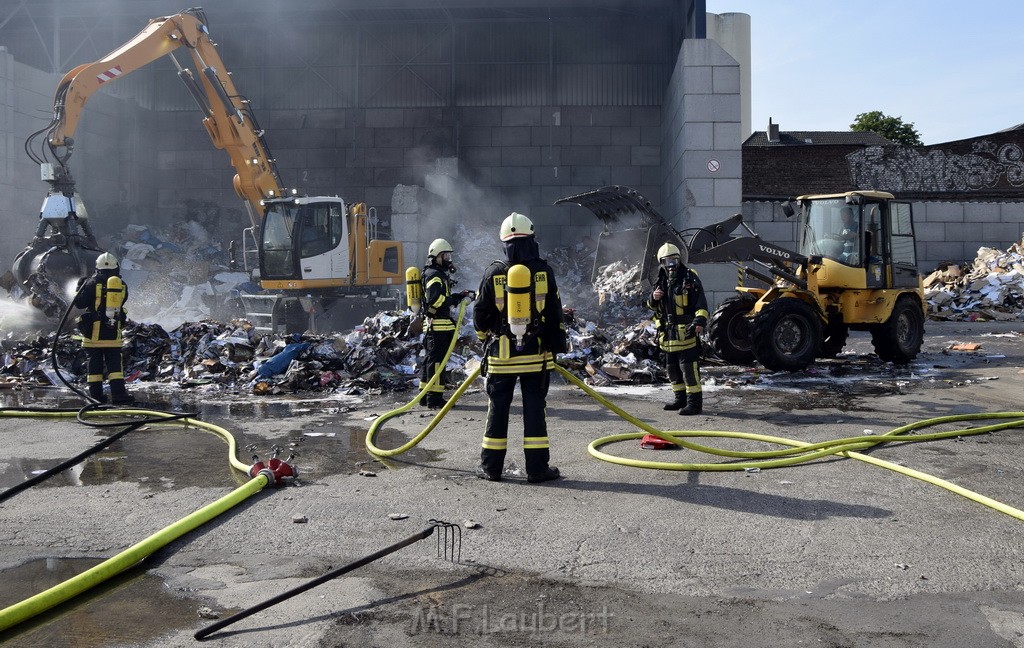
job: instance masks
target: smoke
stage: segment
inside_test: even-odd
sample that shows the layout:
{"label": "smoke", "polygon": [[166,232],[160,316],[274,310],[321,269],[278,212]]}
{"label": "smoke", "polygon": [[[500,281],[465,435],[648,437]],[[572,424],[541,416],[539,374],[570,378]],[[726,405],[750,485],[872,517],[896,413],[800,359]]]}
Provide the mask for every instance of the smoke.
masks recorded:
{"label": "smoke", "polygon": [[17,336],[29,332],[47,328],[46,319],[42,312],[25,302],[17,301],[8,297],[0,298],[0,332]]}
{"label": "smoke", "polygon": [[[454,262],[458,270],[454,277],[460,290],[476,290],[485,270],[494,260],[504,260],[504,250],[500,238],[500,225],[513,210],[528,215],[528,201],[517,201],[514,196],[501,195],[478,186],[465,177],[439,173],[428,175],[426,179],[427,189],[440,196],[441,200],[424,211],[420,227],[421,235],[427,243],[436,238],[444,238],[452,244],[454,251]],[[543,257],[543,239],[538,235]]]}

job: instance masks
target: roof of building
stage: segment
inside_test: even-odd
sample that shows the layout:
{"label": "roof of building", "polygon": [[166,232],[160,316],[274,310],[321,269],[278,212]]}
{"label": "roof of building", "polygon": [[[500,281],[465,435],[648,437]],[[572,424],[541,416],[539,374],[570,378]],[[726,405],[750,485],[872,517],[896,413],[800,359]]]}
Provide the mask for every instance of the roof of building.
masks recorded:
{"label": "roof of building", "polygon": [[819,145],[842,145],[865,146],[889,145],[893,143],[886,138],[873,132],[839,131],[793,131],[779,132],[777,140],[771,141],[767,131],[754,131],[743,144],[744,147],[761,146],[796,146]]}

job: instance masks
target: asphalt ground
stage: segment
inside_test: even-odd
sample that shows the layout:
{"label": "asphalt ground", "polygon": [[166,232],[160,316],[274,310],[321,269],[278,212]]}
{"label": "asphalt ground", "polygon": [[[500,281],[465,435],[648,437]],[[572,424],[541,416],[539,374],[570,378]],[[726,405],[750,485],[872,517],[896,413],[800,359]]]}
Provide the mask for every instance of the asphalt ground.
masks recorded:
{"label": "asphalt ground", "polygon": [[[791,467],[751,471],[673,471],[637,469],[599,461],[586,452],[591,440],[635,430],[574,387],[555,380],[548,404],[552,459],[565,478],[534,486],[523,479],[519,408],[514,407],[505,480],[495,484],[474,478],[487,404],[478,383],[417,449],[394,460],[374,461],[361,445],[370,420],[407,400],[409,393],[354,401],[338,398],[201,396],[195,404],[156,389],[138,394],[152,403],[194,406],[263,456],[274,443],[298,452],[296,484],[264,491],[157,552],[101,587],[0,634],[0,642],[13,646],[193,646],[193,633],[213,622],[415,534],[435,518],[461,525],[461,546],[455,564],[439,558],[433,536],[227,627],[206,642],[221,646],[694,646],[1024,646],[1024,568],[1021,557],[1022,520],[921,481],[858,460],[835,456]],[[691,418],[662,410],[668,387],[608,388],[601,392],[635,416],[661,429],[751,432],[810,442],[884,431],[935,416],[1024,410],[1024,323],[928,323],[924,353],[906,369],[876,362],[865,334],[853,334],[847,354],[796,375],[705,365],[705,413]],[[0,503],[0,608],[13,604],[125,549],[226,494],[245,480],[227,467],[227,443],[207,431],[151,426],[123,437],[98,459]],[[877,447],[866,454],[939,477],[1013,507],[1024,508],[1024,429],[1011,429],[975,436]],[[0,484],[5,488],[96,443],[105,434],[65,420],[0,418]],[[678,462],[724,461],[688,450],[642,451],[635,440],[606,447],[614,455]],[[387,423],[378,443],[397,446],[426,426],[431,416],[420,408]],[[5,394],[9,404],[67,405],[61,396]],[[764,450],[752,442],[706,438],[708,445]],[[977,351],[950,350],[958,342],[981,343]]]}

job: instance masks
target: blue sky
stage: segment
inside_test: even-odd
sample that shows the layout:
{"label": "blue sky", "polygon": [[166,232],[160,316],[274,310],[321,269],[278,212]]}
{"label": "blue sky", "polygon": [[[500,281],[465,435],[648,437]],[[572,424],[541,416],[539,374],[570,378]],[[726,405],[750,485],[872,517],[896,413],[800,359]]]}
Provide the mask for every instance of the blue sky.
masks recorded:
{"label": "blue sky", "polygon": [[866,3],[833,0],[706,0],[708,13],[745,13],[751,17],[752,130],[765,131],[770,117],[784,130],[847,130],[857,114],[877,110],[912,123],[926,145],[986,135],[1024,122],[1024,2],[1017,0],[976,0],[970,3],[951,0],[900,0]]}

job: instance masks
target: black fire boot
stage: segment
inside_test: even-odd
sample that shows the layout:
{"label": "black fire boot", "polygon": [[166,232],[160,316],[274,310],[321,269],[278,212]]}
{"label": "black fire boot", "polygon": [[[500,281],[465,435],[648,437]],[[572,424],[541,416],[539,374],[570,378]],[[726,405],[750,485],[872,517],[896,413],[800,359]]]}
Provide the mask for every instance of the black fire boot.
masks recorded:
{"label": "black fire boot", "polygon": [[664,410],[679,410],[683,408],[687,405],[687,399],[685,391],[679,391],[674,393],[674,400],[670,403],[666,403],[663,407]]}
{"label": "black fire boot", "polygon": [[447,404],[448,400],[444,398],[443,394],[440,392],[430,392],[425,398],[425,405],[430,409],[441,409]]}
{"label": "black fire boot", "polygon": [[501,472],[492,472],[487,469],[487,467],[482,464],[477,467],[476,476],[481,479],[494,482],[499,482],[502,480],[502,476]]}
{"label": "black fire boot", "polygon": [[135,403],[135,399],[127,391],[124,380],[116,379],[110,381],[111,398],[113,405],[130,405]]}
{"label": "black fire boot", "polygon": [[558,468],[554,467],[548,467],[542,472],[534,474],[528,474],[527,479],[528,483],[539,483],[559,479],[560,477],[560,472]]}
{"label": "black fire boot", "polygon": [[702,413],[702,393],[698,392],[687,395],[687,402],[685,407],[679,410],[679,415],[696,415]]}
{"label": "black fire boot", "polygon": [[100,404],[104,404],[107,403],[107,398],[103,391],[103,384],[100,382],[88,383],[89,396],[95,401]]}

